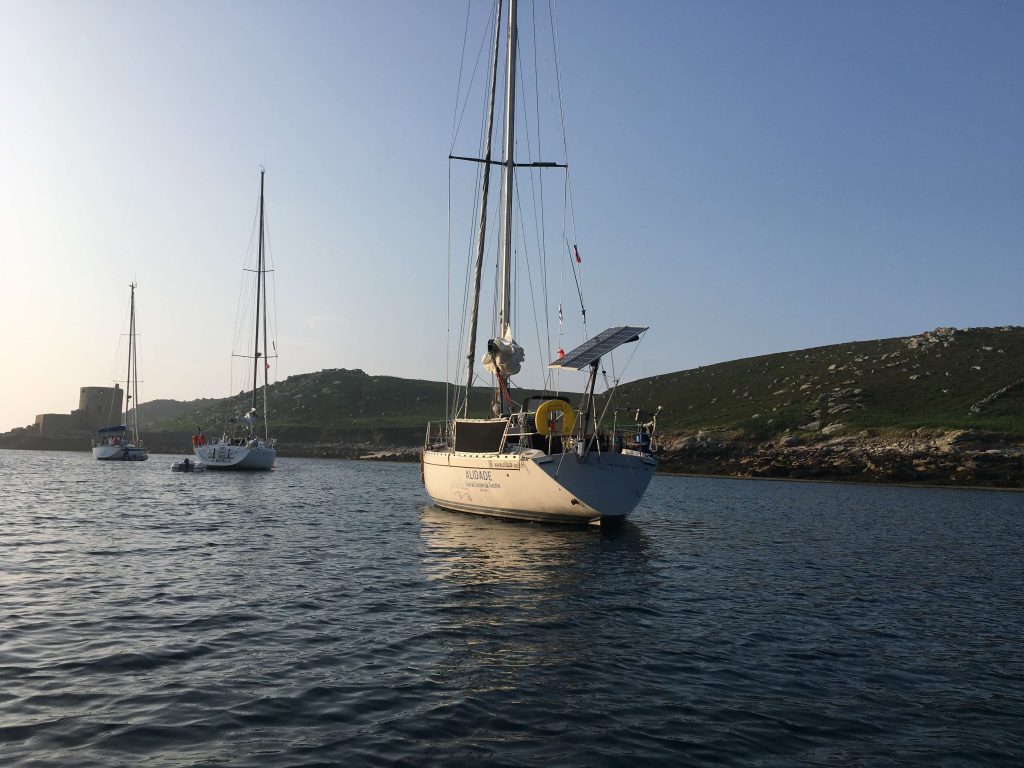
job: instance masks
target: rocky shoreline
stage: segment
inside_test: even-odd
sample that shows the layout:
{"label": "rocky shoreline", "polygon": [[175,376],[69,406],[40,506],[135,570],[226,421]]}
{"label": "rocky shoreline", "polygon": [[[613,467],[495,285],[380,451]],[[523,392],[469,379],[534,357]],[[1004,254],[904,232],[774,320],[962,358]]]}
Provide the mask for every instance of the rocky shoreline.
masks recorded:
{"label": "rocky shoreline", "polygon": [[[1024,446],[1005,438],[955,431],[898,437],[856,436],[806,438],[790,435],[769,441],[750,441],[713,433],[662,436],[659,442],[659,473],[738,477],[1000,488],[1024,488]],[[419,459],[419,446],[371,440],[325,440],[281,441],[280,456],[287,457],[397,461],[413,462]],[[88,442],[81,438],[23,438],[18,440],[0,439],[0,448],[52,450],[88,450]],[[189,454],[187,436],[156,433],[146,441],[151,453]]]}
{"label": "rocky shoreline", "polygon": [[865,436],[804,439],[790,435],[765,443],[723,438],[707,434],[662,438],[659,472],[741,477],[1002,488],[1024,488],[1024,447],[1001,438],[979,436],[958,431],[905,437],[881,437]]}
{"label": "rocky shoreline", "polygon": [[[781,479],[959,486],[963,487],[1024,488],[1024,447],[1003,437],[978,435],[963,431],[925,433],[902,437],[854,436],[806,438],[790,435],[769,441],[750,441],[707,433],[661,437],[659,451],[660,473]],[[420,446],[342,441],[282,445],[282,455],[310,457],[397,461],[418,461]]]}

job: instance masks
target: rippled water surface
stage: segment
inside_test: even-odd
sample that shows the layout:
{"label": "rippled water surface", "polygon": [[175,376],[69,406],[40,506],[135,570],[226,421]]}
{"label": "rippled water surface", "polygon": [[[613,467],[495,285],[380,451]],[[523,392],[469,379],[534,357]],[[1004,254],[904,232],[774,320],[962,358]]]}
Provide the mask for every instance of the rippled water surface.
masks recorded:
{"label": "rippled water surface", "polygon": [[0,765],[49,766],[533,765],[538,766],[721,765],[1018,766],[1024,764],[1024,496],[1019,494],[657,477],[637,513],[616,534],[487,520],[430,509],[414,465],[282,459],[272,474],[171,474],[172,457],[156,456],[144,464],[98,463],[87,454],[0,451]]}

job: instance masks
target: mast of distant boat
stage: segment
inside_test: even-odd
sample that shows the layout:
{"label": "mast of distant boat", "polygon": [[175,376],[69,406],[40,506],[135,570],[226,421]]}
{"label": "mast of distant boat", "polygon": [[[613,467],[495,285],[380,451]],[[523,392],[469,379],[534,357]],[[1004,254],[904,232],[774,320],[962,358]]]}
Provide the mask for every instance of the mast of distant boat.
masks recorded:
{"label": "mast of distant boat", "polygon": [[126,400],[125,423],[128,427],[128,406],[133,405],[133,416],[131,425],[132,438],[135,445],[139,444],[138,419],[138,389],[137,352],[135,322],[135,308],[134,293],[136,285],[133,281],[130,285],[130,314],[129,339],[128,368],[126,382]]}
{"label": "mast of distant boat", "polygon": [[[253,382],[251,405],[251,413],[255,413],[257,400],[259,363],[262,355],[264,366],[264,386],[263,390],[264,402],[263,414],[264,424],[264,437],[268,438],[267,415],[267,395],[266,390],[268,377],[266,365],[267,358],[266,351],[266,292],[264,282],[265,267],[264,262],[264,181],[265,169],[261,169],[259,212],[258,259],[257,268],[255,312],[255,328]],[[261,307],[263,312],[264,330],[264,351],[260,352],[260,319]]]}
{"label": "mast of distant boat", "polygon": [[263,367],[264,379],[263,396],[264,438],[269,440],[268,413],[268,390],[269,368],[267,322],[268,324],[266,270],[265,265],[264,218],[262,189],[263,185],[263,169],[261,169],[261,184],[260,247],[262,267],[263,319]]}

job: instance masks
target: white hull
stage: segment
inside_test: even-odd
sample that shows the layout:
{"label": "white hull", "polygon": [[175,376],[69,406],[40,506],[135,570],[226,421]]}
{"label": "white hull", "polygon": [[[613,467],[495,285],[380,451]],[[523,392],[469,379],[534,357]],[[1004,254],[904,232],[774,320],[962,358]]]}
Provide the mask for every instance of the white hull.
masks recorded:
{"label": "white hull", "polygon": [[215,443],[195,448],[195,456],[210,470],[269,470],[273,468],[276,457],[276,449],[260,445],[255,446],[235,445],[220,443]]}
{"label": "white hull", "polygon": [[579,524],[623,519],[637,506],[653,476],[658,461],[649,455],[631,452],[588,454],[585,461],[573,453],[547,455],[473,454],[425,450],[422,459],[423,480],[428,494],[437,506],[467,513],[529,521]]}
{"label": "white hull", "polygon": [[148,455],[145,449],[129,445],[100,445],[92,447],[93,457],[99,460],[122,461],[143,461],[148,459]]}

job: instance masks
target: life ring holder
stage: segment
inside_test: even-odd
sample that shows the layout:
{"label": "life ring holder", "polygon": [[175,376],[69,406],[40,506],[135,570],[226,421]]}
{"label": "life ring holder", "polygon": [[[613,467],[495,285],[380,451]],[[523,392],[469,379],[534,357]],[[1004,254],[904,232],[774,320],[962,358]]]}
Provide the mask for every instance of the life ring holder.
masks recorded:
{"label": "life ring holder", "polygon": [[553,399],[543,402],[537,409],[534,421],[537,432],[542,436],[546,437],[551,434],[551,426],[549,420],[549,416],[553,411],[562,412],[562,436],[571,435],[575,422],[575,413],[569,402],[561,399]]}

